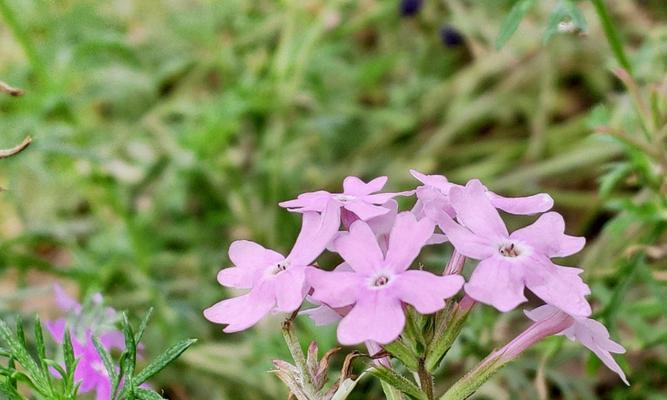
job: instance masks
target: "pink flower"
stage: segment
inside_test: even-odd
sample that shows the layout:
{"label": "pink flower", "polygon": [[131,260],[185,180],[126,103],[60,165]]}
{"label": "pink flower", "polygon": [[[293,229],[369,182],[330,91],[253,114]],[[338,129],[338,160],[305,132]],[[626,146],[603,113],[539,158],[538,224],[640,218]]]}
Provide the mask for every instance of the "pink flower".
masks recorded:
{"label": "pink flower", "polygon": [[[417,198],[418,198],[413,210],[418,216],[429,215],[433,213],[445,212],[452,217],[455,217],[455,211],[450,202],[449,197],[449,192],[451,188],[456,187],[460,188],[463,186],[448,182],[446,177],[439,175],[429,175],[423,174],[415,170],[410,170],[410,173],[423,184],[416,189]],[[525,197],[510,198],[504,197],[490,191],[483,185],[484,193],[494,207],[512,214],[527,215],[539,213],[547,211],[553,207],[553,199],[548,194],[542,193]]]}
{"label": "pink flower", "polygon": [[572,341],[579,342],[593,352],[606,366],[620,377],[626,385],[630,385],[623,371],[611,355],[611,353],[624,354],[625,350],[621,345],[610,339],[609,333],[604,325],[595,320],[584,317],[569,315],[554,306],[548,304],[529,311],[524,311],[528,318],[538,323],[544,321],[561,318],[564,315],[570,317],[568,327],[557,334],[565,336]]}
{"label": "pink flower", "polygon": [[[105,367],[94,345],[92,338],[92,331],[88,330],[85,334],[85,338],[80,339],[71,331],[71,339],[74,356],[78,360],[74,374],[74,378],[75,382],[82,382],[79,389],[81,393],[85,393],[95,391],[97,400],[108,400],[111,396],[111,380]],[[103,346],[108,350],[115,348],[120,350],[124,350],[124,341],[123,334],[118,331],[110,331],[100,336],[100,340]],[[63,343],[66,322],[63,318],[52,322],[46,322],[47,329],[57,343]],[[53,370],[54,375],[59,376],[59,374]]]}
{"label": "pink flower", "polygon": [[405,321],[403,302],[412,305],[420,313],[429,314],[444,308],[444,299],[454,295],[462,287],[463,279],[459,275],[439,276],[423,271],[407,269],[433,234],[434,224],[428,219],[417,220],[411,212],[399,213],[391,232],[386,256],[382,251],[372,230],[365,221],[357,221],[352,224],[349,232],[336,240],[335,248],[354,271],[324,271],[314,268],[307,268],[308,279],[314,290],[312,297],[335,309],[354,305],[338,326],[338,341],[343,344],[355,344],[370,340],[384,345],[394,340],[401,334]]}
{"label": "pink flower", "polygon": [[313,211],[304,212],[301,231],[292,250],[287,257],[253,242],[242,240],[233,242],[229,250],[229,257],[235,266],[221,270],[218,275],[218,282],[224,286],[251,290],[246,294],[219,302],[204,311],[205,318],[215,323],[226,324],[225,332],[235,332],[244,330],[255,324],[271,311],[292,312],[299,308],[308,290],[305,271],[306,267],[319,256],[338,229],[340,222],[340,208],[330,200],[321,215]]}
{"label": "pink flower", "polygon": [[292,212],[307,212],[311,211],[322,212],[332,199],[339,206],[352,213],[362,220],[365,220],[385,214],[390,211],[381,205],[396,196],[403,196],[410,195],[414,192],[386,193],[378,193],[384,186],[388,179],[386,176],[376,178],[367,183],[358,178],[353,176],[348,176],[343,183],[344,193],[332,193],[325,191],[310,192],[299,195],[297,199],[286,201],[279,203],[280,206],[287,209]]}
{"label": "pink flower", "polygon": [[580,251],[585,242],[584,238],[565,235],[563,218],[555,212],[543,214],[531,225],[515,231],[510,235],[500,216],[488,197],[487,190],[478,180],[472,180],[464,187],[454,187],[450,189],[449,198],[456,213],[459,225],[446,213],[438,214],[438,223],[458,252],[469,258],[480,260],[465,288],[466,293],[478,301],[492,305],[502,312],[509,311],[525,300],[523,288],[527,287],[545,301],[558,307],[572,315],[588,316],[592,311],[585,297],[591,292],[579,276],[581,269],[558,266],[551,261],[550,257],[564,257]]}

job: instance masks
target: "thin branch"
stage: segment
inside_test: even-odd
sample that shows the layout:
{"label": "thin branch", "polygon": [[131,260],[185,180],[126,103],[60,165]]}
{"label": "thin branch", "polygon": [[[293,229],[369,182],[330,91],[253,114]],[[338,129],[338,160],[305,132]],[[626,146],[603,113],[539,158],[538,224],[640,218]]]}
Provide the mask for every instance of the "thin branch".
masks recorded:
{"label": "thin branch", "polygon": [[27,148],[32,142],[31,136],[30,138],[29,136],[24,139],[22,143],[12,148],[8,149],[0,149],[0,159],[7,158],[15,155],[21,152]]}
{"label": "thin branch", "polygon": [[0,81],[0,92],[16,97],[24,95],[24,91],[21,89],[15,88],[6,83],[2,81]]}

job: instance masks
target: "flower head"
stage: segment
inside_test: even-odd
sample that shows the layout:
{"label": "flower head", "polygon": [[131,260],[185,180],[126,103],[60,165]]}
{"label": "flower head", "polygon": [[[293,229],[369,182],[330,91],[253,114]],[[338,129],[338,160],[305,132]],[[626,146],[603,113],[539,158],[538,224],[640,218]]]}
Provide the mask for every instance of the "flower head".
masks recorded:
{"label": "flower head", "polygon": [[478,301],[492,305],[501,311],[509,311],[525,300],[523,288],[527,287],[546,302],[557,306],[572,315],[587,316],[591,313],[590,306],[584,297],[590,293],[589,287],[579,278],[580,269],[557,266],[549,258],[567,256],[578,252],[585,244],[584,238],[565,235],[563,217],[554,212],[541,215],[535,223],[510,234],[488,195],[486,188],[477,180],[472,180],[464,187],[452,187],[449,192],[449,199],[456,212],[458,223],[445,213],[438,214],[438,223],[458,252],[468,257],[480,260],[465,288],[466,293]]}
{"label": "flower head", "polygon": [[[100,294],[93,295],[92,302],[98,309],[92,311],[89,316],[82,305],[66,294],[60,286],[56,285],[54,289],[57,303],[62,310],[68,312],[78,321],[80,326],[72,326],[71,330],[67,326],[67,319],[63,318],[52,321],[47,321],[45,325],[48,331],[57,343],[63,343],[65,330],[69,329],[74,356],[78,360],[74,373],[74,382],[80,382],[80,392],[85,393],[95,391],[97,400],[108,400],[111,395],[111,380],[105,367],[95,347],[92,339],[93,335],[97,335],[104,348],[108,350],[115,349],[124,350],[124,337],[122,332],[110,327],[109,323],[115,319],[116,311],[108,307],[99,309],[102,305],[102,298]],[[108,324],[96,323],[99,319],[106,319]],[[55,369],[51,372],[56,376],[60,375]]]}
{"label": "flower head", "polygon": [[271,311],[291,312],[299,308],[307,292],[305,268],[319,256],[338,229],[340,222],[340,208],[331,200],[321,214],[312,211],[304,212],[301,231],[290,253],[286,257],[277,252],[267,249],[256,243],[244,240],[236,241],[230,246],[229,257],[235,266],[221,270],[218,275],[218,280],[221,285],[234,288],[251,289],[248,293],[237,297],[221,301],[205,310],[203,315],[210,321],[227,325],[224,332],[235,332],[244,330],[255,324]]}
{"label": "flower head", "polygon": [[[611,339],[608,331],[604,325],[597,321],[589,318],[569,315],[571,317],[569,326],[558,334],[563,335],[572,341],[577,341],[589,349],[611,370],[617,374],[627,386],[629,383],[624,372],[612,356],[611,353],[624,354],[625,350],[621,345]],[[544,321],[568,314],[554,306],[547,304],[529,311],[524,311],[527,317],[536,322]]]}
{"label": "flower head", "polygon": [[[453,218],[456,216],[456,211],[453,207],[448,194],[453,187],[462,188],[463,186],[449,182],[446,177],[439,175],[427,175],[412,169],[409,173],[423,184],[416,189],[416,192],[418,200],[413,211],[420,217],[424,215],[431,217],[440,213],[444,212]],[[484,193],[494,207],[512,214],[523,215],[527,215],[539,213],[547,211],[553,207],[553,199],[548,194],[542,193],[530,196],[512,198],[504,197],[490,191],[483,184],[482,186]]]}
{"label": "flower head", "polygon": [[338,325],[338,340],[343,344],[355,344],[370,340],[384,345],[395,340],[402,331],[405,321],[403,302],[412,305],[419,312],[425,314],[433,313],[444,307],[444,300],[459,291],[464,281],[459,275],[439,276],[423,271],[408,269],[423,247],[432,236],[434,224],[428,219],[417,220],[411,212],[403,212],[397,216],[389,238],[386,254],[382,252],[375,234],[365,221],[356,221],[351,226],[349,232],[336,239],[335,248],[354,271],[324,271],[314,268],[307,268],[308,278],[314,290],[312,297],[333,308],[353,306]]}
{"label": "flower head", "polygon": [[325,191],[320,191],[304,193],[298,196],[297,199],[286,201],[279,203],[280,206],[294,212],[322,212],[332,200],[340,208],[350,212],[360,219],[365,220],[389,213],[388,209],[381,206],[394,197],[410,195],[414,192],[386,193],[378,193],[384,186],[388,179],[386,176],[376,178],[367,183],[358,178],[353,176],[348,176],[343,183],[343,193],[332,193]]}

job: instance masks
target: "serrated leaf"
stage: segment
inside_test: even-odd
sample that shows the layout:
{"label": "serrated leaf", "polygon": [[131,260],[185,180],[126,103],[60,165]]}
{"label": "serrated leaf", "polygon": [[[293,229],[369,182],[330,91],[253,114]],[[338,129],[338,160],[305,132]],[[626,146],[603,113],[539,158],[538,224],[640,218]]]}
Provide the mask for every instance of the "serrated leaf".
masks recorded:
{"label": "serrated leaf", "polygon": [[100,357],[108,374],[112,379],[112,383],[115,383],[118,378],[118,373],[114,365],[113,360],[109,352],[104,346],[97,336],[93,336],[92,339],[97,352]]}
{"label": "serrated leaf", "polygon": [[149,321],[152,316],[154,309],[155,308],[151,307],[143,318],[135,335],[135,343],[138,344],[140,343],[143,337],[144,333]]}
{"label": "serrated leaf", "polygon": [[143,383],[159,372],[172,362],[198,340],[196,339],[187,339],[179,342],[168,349],[155,359],[137,375],[134,382],[137,386]]}
{"label": "serrated leaf", "polygon": [[[13,334],[5,321],[0,319],[0,337],[5,343],[11,352],[13,357],[28,373],[36,387],[42,392],[48,388],[48,384],[46,378],[36,362],[29,353],[18,337]],[[22,333],[22,329],[18,331]]]}
{"label": "serrated leaf", "polygon": [[426,394],[422,392],[417,385],[395,371],[385,367],[380,366],[378,367],[369,368],[368,373],[378,378],[412,398],[416,400],[427,400]]}
{"label": "serrated leaf", "polygon": [[498,36],[496,42],[496,48],[501,49],[507,42],[515,32],[523,19],[531,8],[536,4],[536,0],[518,0],[511,9],[510,12],[503,22]]}

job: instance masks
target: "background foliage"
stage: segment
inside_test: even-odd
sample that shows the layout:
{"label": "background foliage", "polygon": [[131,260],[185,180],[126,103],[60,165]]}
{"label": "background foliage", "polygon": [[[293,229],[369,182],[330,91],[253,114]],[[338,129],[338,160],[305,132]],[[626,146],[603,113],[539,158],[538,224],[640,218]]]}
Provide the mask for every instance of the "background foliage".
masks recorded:
{"label": "background foliage", "polygon": [[[276,203],[306,190],[337,189],[344,175],[389,175],[391,190],[414,186],[407,168],[443,173],[458,183],[479,176],[494,190],[514,195],[548,191],[568,221],[570,233],[588,237],[587,253],[570,261],[586,268],[586,279],[592,283],[594,308],[629,351],[623,363],[633,384],[628,390],[580,348],[554,337],[483,387],[477,398],[664,399],[667,388],[667,253],[664,230],[667,218],[664,152],[665,132],[656,124],[652,145],[659,153],[658,159],[599,128],[612,127],[634,137],[642,136],[642,123],[623,84],[611,71],[618,67],[589,1],[576,3],[587,21],[586,33],[548,33],[552,40],[542,43],[556,2],[536,2],[500,51],[495,45],[514,1],[427,1],[415,17],[401,17],[398,2],[370,0],[243,1],[194,1],[0,0],[0,78],[26,90],[24,98],[0,97],[0,148],[14,145],[29,133],[36,143],[18,157],[0,161],[0,233],[0,307],[2,314],[52,313],[50,286],[56,280],[80,295],[100,290],[113,306],[139,316],[154,305],[153,328],[145,333],[146,353],[157,352],[184,337],[198,337],[200,342],[154,381],[172,399],[285,399],[285,388],[269,373],[272,358],[287,357],[276,318],[242,334],[227,335],[201,317],[201,310],[228,294],[214,281],[217,271],[228,264],[226,248],[233,239],[250,238],[273,248],[287,249],[298,230],[298,218],[279,209]],[[652,106],[651,87],[667,96],[667,10],[662,0],[610,2],[612,15],[623,35],[640,96]],[[440,382],[449,383],[526,323],[519,312],[501,317],[489,307],[479,307],[441,374]],[[301,322],[303,337],[317,337],[323,349],[335,345],[335,332]],[[381,399],[381,391],[368,380],[359,384],[357,399]],[[431,267],[443,264],[443,254],[428,254]],[[659,118],[666,109],[656,100]]]}

